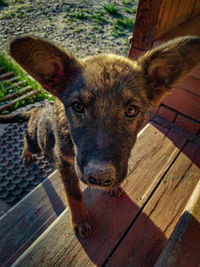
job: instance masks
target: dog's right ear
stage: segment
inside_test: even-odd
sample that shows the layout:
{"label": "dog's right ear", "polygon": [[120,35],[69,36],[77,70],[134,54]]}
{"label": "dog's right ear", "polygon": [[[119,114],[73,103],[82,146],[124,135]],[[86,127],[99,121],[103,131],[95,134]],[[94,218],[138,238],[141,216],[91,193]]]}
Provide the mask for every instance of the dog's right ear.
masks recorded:
{"label": "dog's right ear", "polygon": [[75,76],[81,72],[81,63],[76,59],[63,50],[59,48],[45,40],[34,37],[28,36],[15,38],[10,44],[10,54],[23,69],[27,72],[36,80],[41,84],[44,89],[48,91],[54,95],[59,97],[70,82]]}
{"label": "dog's right ear", "polygon": [[153,105],[157,104],[162,98],[164,96],[171,91],[171,90],[179,81],[187,76],[200,62],[200,37],[192,36],[186,36],[182,37],[176,38],[150,50],[138,59],[138,65],[142,69],[140,71],[144,78],[146,83],[145,87],[147,95],[148,104]]}

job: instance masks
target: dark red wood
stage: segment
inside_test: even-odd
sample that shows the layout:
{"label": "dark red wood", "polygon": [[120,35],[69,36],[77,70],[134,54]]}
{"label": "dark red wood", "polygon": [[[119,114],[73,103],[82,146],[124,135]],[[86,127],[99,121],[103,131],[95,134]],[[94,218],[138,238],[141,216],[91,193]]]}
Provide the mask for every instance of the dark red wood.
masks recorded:
{"label": "dark red wood", "polygon": [[136,49],[140,50],[138,51],[143,51],[148,49],[152,47],[153,42],[156,31],[156,27],[158,22],[158,18],[162,1],[163,0],[153,0],[149,1],[145,0],[146,1],[139,1],[139,2],[136,19],[133,32],[133,37],[131,41],[132,45],[129,53],[129,57],[132,58],[137,58],[138,54]]}
{"label": "dark red wood", "polygon": [[182,89],[178,87],[176,87],[173,91],[173,92],[163,99],[162,103],[166,105],[189,117],[190,117],[195,120],[200,121],[200,111],[199,107],[200,103],[200,97]]}
{"label": "dark red wood", "polygon": [[[116,266],[114,267],[123,266],[154,266],[160,253],[166,244],[168,239],[173,231],[195,187],[199,180],[200,174],[199,168],[186,156],[189,152],[192,159],[194,160],[200,154],[200,146],[195,151],[193,145],[189,143],[170,169],[166,174],[160,185],[155,192],[151,199],[145,207],[140,215],[129,231],[126,236],[108,262],[107,266]],[[194,242],[197,242],[195,237]],[[178,265],[170,265],[173,266],[180,266]]]}

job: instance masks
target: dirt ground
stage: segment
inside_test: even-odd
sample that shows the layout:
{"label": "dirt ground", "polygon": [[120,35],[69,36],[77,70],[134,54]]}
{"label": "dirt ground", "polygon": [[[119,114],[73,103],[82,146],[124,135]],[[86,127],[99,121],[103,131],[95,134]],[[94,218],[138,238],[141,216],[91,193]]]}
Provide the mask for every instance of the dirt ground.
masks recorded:
{"label": "dirt ground", "polygon": [[[117,0],[113,1],[105,0],[96,1],[92,0],[79,0],[75,1],[69,0],[66,1],[62,0],[8,0],[9,5],[5,7],[0,5],[0,52],[7,53],[8,41],[17,36],[25,34],[30,34],[42,37],[52,41],[57,44],[65,48],[76,56],[83,57],[97,53],[110,52],[118,54],[127,55],[128,49],[128,39],[132,34],[132,30],[131,20],[134,21],[137,7],[137,0],[127,1],[121,1]],[[109,4],[117,9],[109,13],[104,7]]]}

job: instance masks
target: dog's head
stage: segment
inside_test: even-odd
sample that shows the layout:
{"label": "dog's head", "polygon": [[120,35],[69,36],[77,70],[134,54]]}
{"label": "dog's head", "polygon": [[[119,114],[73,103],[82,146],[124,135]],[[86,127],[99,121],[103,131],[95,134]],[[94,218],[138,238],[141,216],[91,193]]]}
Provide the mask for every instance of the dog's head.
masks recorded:
{"label": "dog's head", "polygon": [[110,54],[102,54],[82,59],[76,59],[61,49],[44,40],[32,37],[22,37],[14,40],[10,46],[10,52],[13,58],[48,91],[60,99],[64,105],[72,139],[75,145],[76,163],[76,172],[83,181],[92,186],[109,189],[120,184],[126,176],[128,160],[131,149],[135,143],[137,134],[144,120],[145,113],[162,98],[165,94],[169,92],[178,81],[184,77],[200,62],[200,37],[185,37],[175,39],[147,52],[135,62],[124,57]]}

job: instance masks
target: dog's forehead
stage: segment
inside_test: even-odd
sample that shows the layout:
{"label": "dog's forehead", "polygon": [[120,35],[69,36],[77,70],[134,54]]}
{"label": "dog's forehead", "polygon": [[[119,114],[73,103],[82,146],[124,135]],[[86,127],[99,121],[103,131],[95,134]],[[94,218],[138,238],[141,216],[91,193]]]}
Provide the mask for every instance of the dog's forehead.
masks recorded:
{"label": "dog's forehead", "polygon": [[90,98],[93,96],[97,97],[100,96],[123,97],[126,101],[134,96],[137,97],[137,94],[133,93],[135,88],[138,86],[136,84],[137,62],[132,61],[124,57],[110,54],[102,54],[100,55],[91,57],[86,59],[84,63],[83,77],[84,83],[84,87],[79,89],[79,94],[83,95],[84,98]]}
{"label": "dog's forehead", "polygon": [[137,62],[133,61],[130,60],[124,57],[111,54],[101,54],[99,55],[90,57],[85,60],[84,69],[84,76],[85,80],[88,85],[96,83],[96,84],[107,85],[111,88],[111,87],[117,83],[127,83],[131,81],[134,77],[137,67]]}

